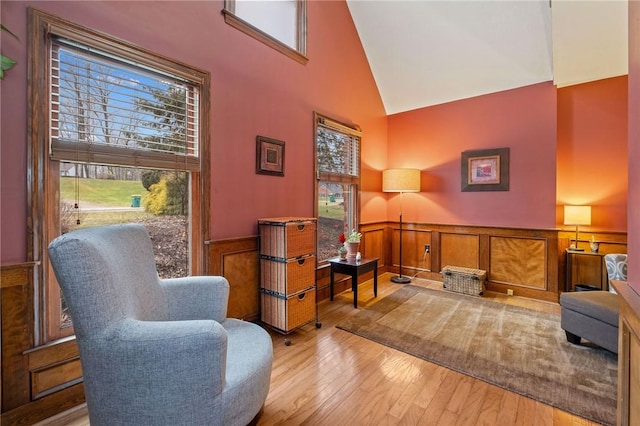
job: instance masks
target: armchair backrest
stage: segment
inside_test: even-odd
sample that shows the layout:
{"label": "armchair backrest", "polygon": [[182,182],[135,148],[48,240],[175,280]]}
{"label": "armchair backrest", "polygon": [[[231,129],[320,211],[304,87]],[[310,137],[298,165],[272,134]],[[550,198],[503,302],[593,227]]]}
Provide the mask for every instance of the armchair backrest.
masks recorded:
{"label": "armchair backrest", "polygon": [[[627,281],[627,254],[605,254],[604,259],[606,268],[609,282],[613,280]],[[616,293],[612,286],[609,283],[609,292]]]}
{"label": "armchair backrest", "polygon": [[50,243],[49,254],[52,265],[71,315],[77,337],[89,337],[98,333],[113,322],[126,318],[134,318],[140,320],[166,320],[166,297],[159,285],[152,244],[147,232],[143,226],[136,224],[123,224],[81,229],[64,234]]}

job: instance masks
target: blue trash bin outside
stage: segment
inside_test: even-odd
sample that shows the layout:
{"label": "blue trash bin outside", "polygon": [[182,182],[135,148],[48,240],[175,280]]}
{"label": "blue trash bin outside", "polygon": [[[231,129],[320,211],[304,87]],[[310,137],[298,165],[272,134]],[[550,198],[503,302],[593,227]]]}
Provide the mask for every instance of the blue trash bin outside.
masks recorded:
{"label": "blue trash bin outside", "polygon": [[140,206],[141,200],[141,196],[139,195],[132,195],[131,198],[131,207],[134,208],[139,208]]}

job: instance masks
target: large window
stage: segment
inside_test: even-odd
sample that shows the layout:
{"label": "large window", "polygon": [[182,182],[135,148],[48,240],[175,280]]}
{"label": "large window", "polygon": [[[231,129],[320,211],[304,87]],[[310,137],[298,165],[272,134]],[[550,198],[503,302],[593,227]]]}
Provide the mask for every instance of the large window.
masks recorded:
{"label": "large window", "polygon": [[318,260],[321,262],[337,255],[340,246],[339,237],[341,233],[347,233],[354,229],[358,229],[358,218],[360,171],[360,142],[361,134],[359,129],[345,125],[316,113],[314,119],[315,124],[316,156],[316,216],[318,220]]}
{"label": "large window", "polygon": [[33,83],[30,92],[31,118],[31,150],[29,159],[31,204],[30,227],[33,231],[31,258],[41,263],[37,286],[36,309],[39,320],[36,345],[73,334],[73,327],[47,257],[47,245],[59,235],[81,227],[128,222],[142,223],[151,235],[159,273],[162,278],[199,274],[204,271],[203,236],[207,234],[208,160],[208,108],[209,74],[162,57],[125,42],[37,11],[29,10],[33,35],[30,56]]}
{"label": "large window", "polygon": [[265,1],[247,0],[225,0],[223,12],[226,22],[230,25],[303,64],[307,63],[306,52],[306,0],[269,0]]}

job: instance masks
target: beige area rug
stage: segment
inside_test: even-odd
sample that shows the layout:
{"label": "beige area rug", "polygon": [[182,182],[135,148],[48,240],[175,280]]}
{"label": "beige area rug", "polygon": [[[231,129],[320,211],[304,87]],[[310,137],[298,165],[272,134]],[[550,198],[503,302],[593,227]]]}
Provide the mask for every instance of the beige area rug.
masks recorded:
{"label": "beige area rug", "polygon": [[616,423],[617,355],[593,346],[577,346],[567,342],[558,315],[503,304],[476,297],[406,285],[377,303],[340,322],[337,327],[368,339],[545,403],[584,418],[607,425]]}

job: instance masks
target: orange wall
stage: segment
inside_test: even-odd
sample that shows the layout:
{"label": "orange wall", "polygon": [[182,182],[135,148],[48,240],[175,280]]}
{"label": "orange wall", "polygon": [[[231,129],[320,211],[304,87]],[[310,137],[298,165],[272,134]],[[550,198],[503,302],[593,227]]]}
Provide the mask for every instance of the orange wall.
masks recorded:
{"label": "orange wall", "polygon": [[[314,153],[313,112],[317,111],[342,121],[358,124],[363,129],[362,164],[365,181],[361,198],[363,203],[362,221],[386,220],[386,202],[379,194],[378,176],[386,161],[387,121],[382,103],[346,4],[341,1],[308,1],[308,65],[301,65],[224,23],[222,13],[223,1],[137,2],[96,1],[27,2],[3,0],[1,4],[2,23],[18,35],[21,41],[2,36],[2,52],[18,60],[18,64],[2,81],[0,208],[0,262],[4,264],[26,260],[27,174],[27,7],[31,5],[68,20],[103,31],[157,52],[211,72],[211,148],[212,156],[211,239],[216,239],[256,235],[258,217],[313,215],[313,163]],[[285,141],[285,177],[255,175],[255,139],[257,134]]]}
{"label": "orange wall", "polygon": [[[592,225],[580,228],[586,231],[627,231],[627,76],[557,89],[548,82],[389,116],[388,167],[414,167],[422,170],[423,190],[422,194],[406,194],[403,208],[404,220],[411,221],[454,224],[546,228],[564,228],[562,206],[566,204],[592,204]],[[510,147],[510,190],[506,192],[460,192],[461,173],[460,154],[463,150]],[[400,198],[391,196],[388,213],[390,219],[398,215]]]}
{"label": "orange wall", "polygon": [[[414,167],[422,170],[422,194],[404,194],[404,220],[435,223],[516,227],[555,228],[556,142],[556,90],[550,82],[525,87],[393,115],[389,117],[388,167]],[[510,190],[491,192],[461,192],[461,151],[510,147]],[[399,197],[390,197],[388,215],[392,218],[397,216]]]}
{"label": "orange wall", "polygon": [[627,231],[627,153],[628,77],[624,76],[558,89],[558,164],[557,173],[558,223],[561,227],[563,220],[562,205],[567,204],[586,204],[592,206],[592,225],[583,229],[618,231]]}

